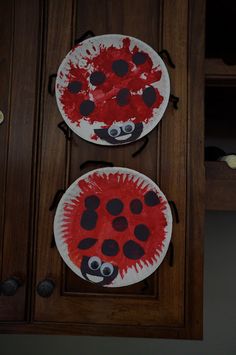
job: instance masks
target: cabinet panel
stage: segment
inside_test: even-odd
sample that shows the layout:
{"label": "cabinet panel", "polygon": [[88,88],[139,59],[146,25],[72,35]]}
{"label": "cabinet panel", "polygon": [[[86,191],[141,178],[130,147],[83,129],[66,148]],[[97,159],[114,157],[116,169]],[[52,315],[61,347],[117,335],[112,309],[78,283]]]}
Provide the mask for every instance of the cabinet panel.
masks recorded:
{"label": "cabinet panel", "polygon": [[[1,202],[0,217],[0,263],[1,281],[16,276],[24,281],[14,297],[0,296],[0,306],[1,332],[56,333],[148,337],[196,338],[202,337],[202,257],[204,171],[203,164],[203,142],[204,30],[204,0],[196,2],[192,0],[147,0],[132,0],[106,1],[86,0],[10,1],[0,4],[1,13],[6,14],[0,20],[2,40],[0,46],[3,57],[0,64],[0,73],[5,85],[0,87],[1,109],[6,117],[0,128],[0,165],[0,196]],[[144,173],[158,184],[168,199],[174,201],[178,209],[179,223],[174,222],[172,238],[173,249],[169,251],[157,271],[147,279],[134,285],[122,288],[100,288],[79,278],[65,266],[53,242],[53,223],[55,211],[50,208],[56,192],[67,188],[75,179],[96,166],[88,166],[81,170],[81,164],[88,160],[102,160],[111,162],[116,166],[128,167]],[[71,140],[66,140],[64,134],[57,126],[62,121],[53,94],[53,79],[61,61],[73,45],[74,40],[90,29],[97,35],[108,33],[119,33],[134,36],[148,43],[156,50],[167,49],[176,65],[175,70],[168,66],[171,82],[171,93],[180,98],[177,111],[170,103],[158,127],[149,134],[149,144],[136,156],[131,155],[143,145],[141,140],[122,147],[104,147],[89,143],[70,132]],[[46,280],[51,289],[51,295],[43,298],[39,283]]]}
{"label": "cabinet panel", "polygon": [[[53,213],[48,218],[48,208],[56,190],[66,186],[86,171],[80,171],[80,164],[87,160],[96,160],[98,156],[100,160],[111,161],[118,166],[127,166],[145,173],[156,180],[158,172],[157,156],[158,130],[151,133],[148,149],[136,158],[132,158],[132,153],[139,148],[140,142],[125,147],[118,147],[108,148],[89,144],[73,134],[71,142],[66,143],[63,134],[55,128],[59,117],[55,102],[45,91],[44,112],[42,119],[42,159],[40,179],[39,230],[38,250],[48,250],[43,254],[39,253],[37,283],[40,279],[49,278],[55,278],[57,287],[49,301],[37,297],[35,320],[52,320],[57,321],[61,319],[81,323],[89,320],[95,323],[120,324],[125,323],[129,324],[140,323],[132,316],[131,307],[136,313],[139,306],[139,300],[136,295],[150,295],[151,301],[147,303],[147,307],[151,307],[152,299],[157,297],[158,283],[158,272],[147,281],[133,286],[117,290],[101,289],[86,283],[73,275],[69,269],[64,266],[61,271],[61,261],[56,250],[50,248],[52,229]],[[117,18],[117,4],[113,1],[106,4],[106,9],[109,13],[109,20],[104,18],[104,9],[96,6],[97,2],[79,2],[78,7],[78,28],[88,12],[88,25],[96,34],[100,31],[105,34],[109,29],[113,32],[119,27],[119,32],[130,32],[138,36],[133,29],[133,24],[128,21],[131,6],[127,1],[119,4],[119,15],[127,22],[122,27]],[[55,46],[54,41],[58,42],[58,34],[56,30],[56,24],[51,23],[52,12],[57,11],[54,6],[49,6],[48,13],[48,21],[47,42],[51,42],[51,47],[47,49],[47,55],[45,77],[49,75],[48,63],[52,62],[51,49]],[[132,14],[138,18],[141,12],[143,21],[147,20],[150,15],[151,6],[146,7],[141,2],[137,2]],[[63,56],[68,50],[64,44],[68,47],[73,34],[63,32],[63,46],[62,50]],[[154,324],[154,318],[151,312],[147,312],[144,321],[148,324]],[[123,297],[121,302],[117,296],[117,294],[134,296],[131,300]],[[100,22],[96,32],[95,18],[102,18],[103,30]],[[153,32],[153,24],[151,23],[146,33],[152,33],[152,38],[156,38]],[[62,15],[61,7],[58,7],[57,22]],[[158,7],[156,11],[156,28],[158,33]],[[72,19],[72,13],[68,14],[66,26]],[[59,50],[56,59],[57,63],[61,59]],[[53,307],[48,308],[49,302],[53,302]],[[50,123],[46,118],[50,111]],[[153,44],[157,49],[157,38]],[[55,158],[54,148],[56,145],[57,153]],[[49,151],[51,152],[45,160],[45,158]],[[81,34],[79,29],[76,34]],[[43,181],[45,174],[47,178]],[[122,308],[123,312],[118,311]],[[89,26],[94,23],[93,27]]]}
{"label": "cabinet panel", "polygon": [[[98,3],[94,1],[77,1],[77,19],[75,19],[75,2],[53,1],[48,2],[47,15],[46,41],[44,69],[44,85],[42,95],[41,136],[41,149],[38,192],[39,203],[38,207],[37,258],[35,287],[41,280],[52,279],[55,283],[54,293],[48,298],[42,298],[35,292],[35,312],[33,317],[35,324],[45,322],[73,323],[79,333],[147,336],[168,335],[168,331],[164,332],[162,328],[168,328],[171,336],[186,336],[186,311],[185,307],[188,296],[186,289],[188,281],[185,273],[188,262],[188,250],[184,247],[188,245],[187,226],[187,215],[189,208],[187,190],[187,178],[189,150],[188,101],[188,25],[189,8],[187,2],[157,2],[151,0],[147,2],[139,1],[113,1]],[[56,190],[67,188],[71,182],[90,169],[90,167],[81,171],[80,164],[87,160],[96,160],[99,156],[99,160],[112,161],[115,166],[125,166],[142,172],[158,183],[168,199],[174,199],[179,212],[180,224],[174,224],[173,234],[174,256],[174,265],[170,266],[168,254],[157,272],[145,282],[119,290],[103,289],[90,285],[76,277],[63,263],[55,247],[51,247],[52,235],[53,213],[48,211]],[[137,37],[145,41],[159,51],[163,46],[169,50],[176,65],[176,70],[169,69],[173,94],[180,96],[179,110],[175,110],[170,104],[160,124],[149,136],[148,147],[133,159],[132,154],[142,143],[138,142],[122,147],[104,147],[91,144],[72,134],[72,140],[67,142],[57,126],[61,119],[56,107],[56,101],[47,92],[47,77],[56,71],[62,59],[71,47],[72,39],[90,29],[96,34],[111,33],[123,33]]]}
{"label": "cabinet panel", "polygon": [[[160,33],[158,18],[159,16],[159,7],[157,2],[149,1],[145,5],[139,1],[135,1],[135,6],[131,6],[134,2],[124,1],[117,2],[113,1],[108,2],[105,7],[95,8],[93,12],[94,1],[78,1],[77,30],[77,37],[81,35],[80,24],[83,23],[85,15],[90,10],[90,18],[86,28],[91,28],[97,34],[95,18],[101,19],[103,26],[103,31],[100,33],[115,33],[128,34],[135,36],[147,41],[157,49],[158,39],[154,34],[152,21],[148,22],[150,14],[151,4],[155,5],[153,9],[154,13],[153,20],[155,23],[155,32]],[[158,137],[158,133],[155,129],[150,135],[150,141],[148,145],[148,149],[144,150],[141,154],[133,158],[132,155],[142,144],[142,140],[125,146],[113,147],[106,147],[88,143],[78,137],[73,136],[70,152],[69,183],[77,179],[80,175],[85,173],[89,169],[80,170],[80,165],[87,160],[100,160],[112,162],[116,166],[128,167],[146,174],[154,180],[157,180],[159,166],[157,153]],[[81,280],[77,280],[77,288],[78,292],[84,292],[84,288],[92,290],[99,293],[114,293],[112,290],[96,288],[85,283]],[[115,293],[126,293],[132,294],[133,289],[143,294],[143,288],[145,288],[145,292],[149,292],[149,282],[147,288],[145,281],[143,284],[127,287],[124,289],[116,290]],[[135,28],[134,23],[142,23],[146,23],[146,30],[141,35],[141,31]],[[68,273],[70,273],[67,268],[66,272],[67,288],[69,291],[69,282]],[[97,31],[102,31],[101,23]],[[75,293],[75,281],[72,286]],[[109,15],[105,16],[108,12]]]}
{"label": "cabinet panel", "polygon": [[174,262],[171,274],[168,269],[164,268],[161,281],[160,290],[168,290],[169,295],[176,317],[182,321],[182,326],[184,323],[184,302],[185,292],[184,288],[185,282],[185,263],[186,253],[185,249],[186,239],[187,195],[187,151],[188,147],[187,142],[187,99],[188,89],[187,82],[188,40],[188,3],[179,2],[163,1],[163,19],[164,23],[162,41],[162,46],[168,49],[172,56],[176,67],[175,69],[169,68],[172,93],[180,98],[177,111],[170,104],[166,115],[161,124],[161,156],[160,179],[162,188],[170,200],[174,200],[178,210],[180,222],[174,226],[172,234],[172,241],[174,248]]}
{"label": "cabinet panel", "polygon": [[236,9],[234,0],[228,0],[227,2],[221,1],[216,2],[212,0],[206,0],[206,45],[205,54],[207,58],[222,58],[224,62],[231,65],[236,64],[235,55],[235,44],[234,37],[235,27],[234,23],[236,14]]}
{"label": "cabinet panel", "polygon": [[[205,135],[206,197],[206,208],[210,210],[228,211],[236,209],[236,205],[232,197],[235,193],[236,189],[235,176],[235,171],[227,159],[236,153],[236,134],[235,107],[234,102],[236,91],[236,47],[233,37],[235,25],[234,22],[236,11],[236,6],[235,1],[219,2],[216,7],[214,1],[206,0],[206,44],[205,77],[206,81],[205,90]],[[221,20],[222,29],[220,32],[218,26],[219,20]],[[214,16],[211,15],[214,9]],[[216,44],[220,42],[220,46]]]}
{"label": "cabinet panel", "polygon": [[[24,320],[26,315],[26,301],[29,272],[27,270],[27,264],[29,256],[29,238],[31,231],[33,216],[33,211],[31,194],[32,188],[32,175],[34,164],[33,160],[35,143],[36,109],[39,47],[39,31],[40,15],[39,2],[25,1],[19,2],[1,2],[1,64],[0,68],[2,81],[1,88],[1,105],[5,118],[0,128],[1,144],[0,154],[1,158],[1,185],[0,189],[1,201],[1,220],[0,224],[1,232],[1,278],[2,282],[14,277],[21,281],[20,286],[15,295],[7,297],[4,293],[10,293],[9,288],[5,291],[6,283],[1,285],[4,289],[0,298],[0,320]],[[16,280],[11,280],[8,286],[12,286]]]}

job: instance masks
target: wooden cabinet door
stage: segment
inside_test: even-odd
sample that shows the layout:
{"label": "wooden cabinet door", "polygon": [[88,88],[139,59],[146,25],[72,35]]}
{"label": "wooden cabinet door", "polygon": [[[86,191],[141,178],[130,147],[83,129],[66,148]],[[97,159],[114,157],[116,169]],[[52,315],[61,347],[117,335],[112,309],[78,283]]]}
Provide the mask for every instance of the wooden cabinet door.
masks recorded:
{"label": "wooden cabinet door", "polygon": [[0,108],[4,116],[4,120],[0,126],[0,199],[1,203],[0,212],[0,280],[1,284],[0,301],[0,321],[22,321],[26,319],[28,310],[26,301],[28,297],[28,287],[30,283],[30,272],[28,266],[30,259],[30,241],[33,237],[32,230],[34,216],[32,195],[34,170],[34,156],[36,143],[35,129],[37,125],[36,110],[39,56],[40,14],[39,2],[30,0],[14,1],[0,2],[0,34],[1,38],[0,45],[1,58],[0,63],[1,82],[0,87]]}
{"label": "wooden cabinet door", "polygon": [[[193,3],[186,1],[127,0],[115,1],[51,0],[46,3],[45,38],[43,69],[43,84],[41,96],[40,135],[40,147],[37,191],[37,241],[35,248],[34,312],[32,318],[35,325],[48,324],[48,331],[78,334],[113,335],[161,337],[181,337],[196,338],[201,337],[202,307],[202,261],[201,244],[203,207],[202,203],[203,165],[201,161],[202,137],[203,129],[198,136],[193,133],[198,124],[201,130],[202,98],[200,93],[196,94],[196,82],[201,91],[201,57],[196,58],[192,55],[193,45],[189,43],[189,31],[190,25],[197,31],[203,22],[195,20]],[[115,289],[100,288],[79,278],[66,267],[52,242],[54,211],[48,211],[57,190],[68,188],[71,183],[89,169],[80,170],[80,166],[85,160],[98,160],[111,161],[116,165],[131,168],[143,173],[158,183],[168,199],[175,201],[179,214],[179,223],[174,223],[172,239],[175,258],[168,253],[158,270],[146,280],[132,286]],[[141,142],[119,147],[105,147],[91,144],[71,133],[71,140],[67,140],[57,126],[62,119],[56,106],[55,98],[48,93],[48,79],[51,74],[56,72],[61,61],[73,44],[74,39],[88,30],[92,30],[97,35],[107,33],[122,33],[133,36],[145,41],[158,51],[164,48],[168,49],[176,65],[176,69],[169,69],[172,93],[180,97],[179,109],[175,110],[170,104],[160,124],[150,133],[148,146],[135,158],[131,156],[140,146]],[[50,297],[42,297],[36,291],[37,285],[44,280],[51,280],[55,287]],[[192,110],[191,105],[195,99],[199,99],[197,111]],[[191,76],[192,71],[198,72],[199,77]],[[197,172],[192,161],[194,158],[197,163]],[[195,184],[193,176],[195,172],[198,179]]]}

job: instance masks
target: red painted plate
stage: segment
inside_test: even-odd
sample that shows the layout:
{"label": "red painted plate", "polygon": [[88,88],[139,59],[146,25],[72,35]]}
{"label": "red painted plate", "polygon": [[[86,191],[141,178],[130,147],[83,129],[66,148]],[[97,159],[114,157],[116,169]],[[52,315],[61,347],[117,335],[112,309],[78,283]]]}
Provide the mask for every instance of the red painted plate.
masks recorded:
{"label": "red painted plate", "polygon": [[59,67],[56,82],[56,97],[58,106],[64,120],[73,131],[85,140],[102,145],[113,145],[126,144],[141,138],[150,132],[158,123],[162,117],[168,104],[170,89],[169,77],[165,64],[157,53],[147,44],[133,37],[114,34],[94,37],[84,41],[72,49],[67,55]]}
{"label": "red painted plate", "polygon": [[136,283],[146,278],[156,270],[162,261],[167,251],[171,236],[172,226],[172,217],[169,205],[164,195],[156,184],[147,177],[131,169],[117,167],[113,168],[103,168],[92,171],[80,177],[70,186],[61,199],[56,212],[54,223],[54,231],[57,248],[66,264],[80,277],[98,285],[109,287],[120,287]]}

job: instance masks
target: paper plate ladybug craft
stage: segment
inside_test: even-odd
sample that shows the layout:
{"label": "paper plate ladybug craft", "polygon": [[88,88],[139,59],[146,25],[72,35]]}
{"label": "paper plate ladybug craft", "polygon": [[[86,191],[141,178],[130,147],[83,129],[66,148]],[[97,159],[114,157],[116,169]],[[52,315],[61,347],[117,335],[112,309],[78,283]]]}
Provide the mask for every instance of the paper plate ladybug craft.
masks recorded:
{"label": "paper plate ladybug craft", "polygon": [[171,236],[172,226],[172,218],[168,202],[163,194],[155,183],[147,177],[131,169],[117,168],[103,168],[94,170],[82,176],[73,183],[64,194],[57,208],[54,223],[54,231],[56,244],[59,251],[66,264],[78,275],[83,279],[102,286],[113,287],[126,286],[141,281],[155,271],[162,261],[167,251]]}
{"label": "paper plate ladybug craft", "polygon": [[102,145],[109,145],[126,144],[134,141],[149,133],[158,123],[162,117],[168,103],[170,90],[169,77],[166,67],[159,55],[149,46],[136,38],[115,34],[98,36],[88,39],[73,48],[67,55],[59,67],[56,82],[56,98],[59,109],[66,123],[74,132],[87,141]]}

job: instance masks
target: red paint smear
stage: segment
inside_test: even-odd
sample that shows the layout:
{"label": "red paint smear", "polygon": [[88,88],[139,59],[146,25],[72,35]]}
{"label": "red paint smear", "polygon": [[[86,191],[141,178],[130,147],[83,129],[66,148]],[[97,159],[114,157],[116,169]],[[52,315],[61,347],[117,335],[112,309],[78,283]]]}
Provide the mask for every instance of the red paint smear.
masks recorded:
{"label": "red paint smear", "polygon": [[[83,117],[80,113],[79,109],[82,102],[89,99],[89,94],[92,94],[96,108],[86,119],[91,125],[95,122],[104,122],[107,126],[111,126],[115,120],[125,122],[131,119],[136,123],[143,122],[147,123],[153,115],[153,108],[159,108],[164,99],[156,87],[155,88],[157,99],[152,107],[147,107],[143,101],[141,96],[137,91],[142,90],[160,80],[162,73],[159,67],[153,67],[153,63],[149,55],[146,52],[147,59],[144,64],[137,66],[132,62],[132,55],[139,51],[137,46],[130,50],[130,38],[124,38],[122,48],[116,48],[113,46],[106,48],[100,45],[100,53],[95,57],[91,59],[86,56],[87,63],[92,65],[95,71],[101,71],[105,73],[106,77],[105,82],[92,90],[88,86],[90,74],[84,69],[78,67],[70,63],[70,70],[67,76],[68,83],[75,80],[82,81],[82,91],[77,94],[71,94],[67,88],[60,88],[61,96],[60,100],[65,113],[71,122],[75,123],[79,126],[80,121]],[[118,59],[123,59],[129,64],[129,73],[121,78],[112,72],[112,62]],[[128,88],[132,93],[129,105],[123,106],[119,106],[116,101],[116,96],[121,88]],[[145,79],[140,76],[145,74]]]}
{"label": "red paint smear", "polygon": [[[165,229],[167,222],[164,213],[166,206],[166,201],[162,200],[159,205],[152,207],[147,206],[143,204],[143,210],[141,214],[135,215],[131,213],[129,207],[130,203],[134,198],[138,198],[142,201],[144,201],[143,195],[148,191],[147,187],[138,186],[133,180],[128,181],[128,175],[122,173],[97,175],[97,173],[93,173],[88,179],[79,181],[79,186],[83,192],[80,195],[72,200],[71,203],[66,203],[64,207],[64,221],[62,225],[63,237],[68,247],[68,253],[70,258],[75,265],[80,268],[81,262],[83,256],[99,256],[103,262],[110,262],[118,266],[122,277],[123,277],[128,268],[134,266],[137,272],[136,263],[142,268],[141,260],[148,266],[148,262],[153,265],[157,260],[155,254],[159,252],[161,254],[165,237]],[[89,231],[84,230],[80,225],[80,221],[83,211],[85,210],[84,203],[85,198],[91,195],[97,195],[100,200],[100,204],[97,210],[98,216],[97,224],[95,230]],[[112,227],[112,221],[114,217],[109,214],[106,209],[106,205],[109,200],[114,198],[118,198],[122,200],[124,204],[124,208],[121,215],[126,217],[128,221],[128,228],[123,232],[116,232]],[[134,240],[145,250],[145,254],[140,260],[131,260],[125,257],[123,253],[123,244],[129,240]],[[112,238],[118,242],[120,250],[116,256],[111,257],[103,255],[101,251],[101,247],[104,240]],[[137,224],[146,224],[150,231],[150,236],[146,242],[138,241],[134,235],[134,229]],[[77,246],[83,238],[94,238],[98,239],[97,243],[88,250],[79,250]]]}
{"label": "red paint smear", "polygon": [[97,141],[99,137],[98,138],[97,134],[93,133],[95,134],[91,135],[91,139],[96,140]]}

